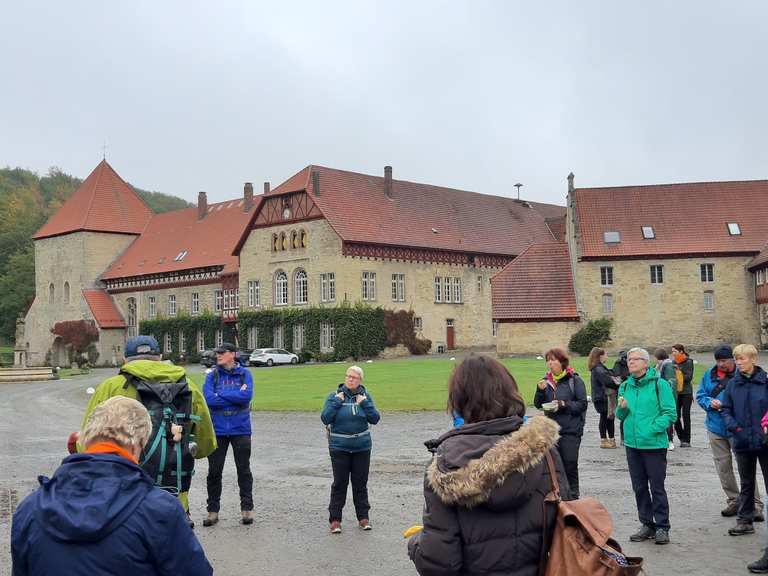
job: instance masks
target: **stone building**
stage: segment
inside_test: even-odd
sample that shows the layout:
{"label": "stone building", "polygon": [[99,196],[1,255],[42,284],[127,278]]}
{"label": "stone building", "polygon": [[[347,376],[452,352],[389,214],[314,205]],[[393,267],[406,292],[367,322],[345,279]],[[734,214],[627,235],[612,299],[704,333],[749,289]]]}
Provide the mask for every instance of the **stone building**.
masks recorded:
{"label": "stone building", "polygon": [[502,353],[538,353],[553,345],[566,346],[571,335],[589,320],[604,317],[613,318],[611,347],[618,349],[635,345],[668,347],[677,342],[695,349],[710,348],[718,342],[767,344],[768,338],[761,325],[766,322],[768,250],[764,249],[768,238],[764,223],[768,217],[768,181],[702,183],[600,188],[575,188],[571,174],[568,187],[566,243],[559,246],[532,246],[493,279],[494,317],[500,324],[497,349]]}

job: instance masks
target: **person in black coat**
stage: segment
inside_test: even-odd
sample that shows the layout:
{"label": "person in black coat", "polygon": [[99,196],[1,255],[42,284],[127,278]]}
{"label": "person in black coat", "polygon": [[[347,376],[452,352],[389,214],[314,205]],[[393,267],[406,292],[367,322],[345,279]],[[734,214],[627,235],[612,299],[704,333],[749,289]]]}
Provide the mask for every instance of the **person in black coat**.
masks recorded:
{"label": "person in black coat", "polygon": [[537,576],[544,545],[545,526],[547,542],[551,542],[556,508],[551,506],[545,518],[544,499],[552,487],[545,456],[548,452],[553,459],[563,497],[568,497],[568,485],[557,449],[558,427],[555,421],[542,417],[533,417],[524,424],[525,403],[511,374],[497,361],[487,357],[473,355],[456,367],[449,383],[448,414],[461,414],[466,423],[427,443],[434,455],[425,475],[423,529],[408,541],[409,556],[421,576],[464,576],[498,574],[514,576]]}
{"label": "person in black coat", "polygon": [[607,356],[604,349],[596,347],[591,350],[586,364],[590,372],[592,403],[600,416],[599,423],[599,430],[601,441],[601,448],[616,448],[614,424],[618,385],[613,374],[604,364]]}
{"label": "person in black coat", "polygon": [[544,355],[549,369],[546,375],[538,384],[534,399],[534,405],[543,411],[560,425],[560,439],[558,443],[558,450],[564,464],[570,487],[570,492],[573,499],[579,498],[579,486],[578,463],[580,445],[584,427],[587,407],[587,396],[585,384],[581,378],[569,365],[569,358],[562,349],[553,348]]}
{"label": "person in black coat", "polygon": [[[615,362],[611,370],[613,374],[619,381],[619,385],[625,381],[629,376],[629,370],[626,351],[623,350],[618,353],[618,358]],[[624,422],[620,420],[620,433],[622,446],[624,441]]]}

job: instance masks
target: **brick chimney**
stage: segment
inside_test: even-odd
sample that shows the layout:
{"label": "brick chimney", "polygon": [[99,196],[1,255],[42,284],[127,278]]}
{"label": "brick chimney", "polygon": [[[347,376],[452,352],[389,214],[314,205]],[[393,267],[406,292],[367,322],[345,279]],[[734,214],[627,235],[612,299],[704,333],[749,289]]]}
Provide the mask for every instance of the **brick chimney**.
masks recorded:
{"label": "brick chimney", "polygon": [[313,196],[320,196],[320,175],[318,171],[312,171],[311,175]]}
{"label": "brick chimney", "polygon": [[268,182],[264,182],[263,187],[263,193],[266,195],[270,193],[270,188],[271,190],[270,183],[270,182],[266,181]]}
{"label": "brick chimney", "polygon": [[201,190],[198,194],[198,220],[202,220],[206,216],[208,207],[207,200],[207,193]]}
{"label": "brick chimney", "polygon": [[384,192],[386,197],[393,200],[392,181],[392,166],[384,166]]}
{"label": "brick chimney", "polygon": [[244,185],[244,211],[247,212],[253,207],[254,203],[254,193],[253,184],[247,181]]}

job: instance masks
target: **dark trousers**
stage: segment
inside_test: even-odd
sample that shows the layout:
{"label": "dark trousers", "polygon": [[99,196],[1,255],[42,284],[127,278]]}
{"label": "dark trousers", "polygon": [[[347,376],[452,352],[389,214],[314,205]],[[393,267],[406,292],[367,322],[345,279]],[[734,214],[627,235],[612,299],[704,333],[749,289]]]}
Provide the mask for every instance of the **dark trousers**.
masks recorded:
{"label": "dark trousers", "polygon": [[579,450],[581,441],[581,437],[573,435],[562,435],[558,441],[557,448],[564,466],[565,474],[568,480],[570,489],[570,499],[579,499],[579,479],[578,468]]}
{"label": "dark trousers", "polygon": [[222,489],[222,474],[229,445],[232,446],[237,473],[237,478],[239,489],[241,511],[247,511],[254,510],[252,493],[253,477],[250,469],[251,435],[240,435],[238,436],[217,436],[217,449],[208,457],[209,465],[209,470],[207,478],[207,490],[208,494],[207,507],[208,512],[220,512],[220,500]]}
{"label": "dark trousers", "polygon": [[691,407],[693,398],[693,394],[677,394],[677,420],[675,423],[675,430],[680,441],[683,442],[690,443],[691,437]]}
{"label": "dark trousers", "polygon": [[670,425],[668,429],[667,428],[667,433],[669,442],[673,442],[674,438],[674,425]]}
{"label": "dark trousers", "polygon": [[369,506],[367,486],[370,462],[370,450],[361,452],[349,452],[334,450],[330,450],[330,455],[333,473],[329,509],[329,522],[342,520],[342,511],[346,501],[347,489],[351,478],[353,499],[357,520],[368,519]]}
{"label": "dark trousers", "polygon": [[667,460],[667,449],[638,449],[626,447],[627,459],[632,486],[635,496],[639,517],[641,523],[654,529],[659,528],[669,530],[670,526],[669,517],[669,505],[665,487]]}
{"label": "dark trousers", "polygon": [[759,451],[739,452],[735,453],[740,480],[740,491],[738,499],[738,520],[749,523],[753,522],[755,507],[755,498],[756,468],[759,460],[762,473],[764,485],[768,494],[768,449],[764,449]]}
{"label": "dark trousers", "polygon": [[605,439],[607,435],[607,437],[613,440],[615,433],[614,418],[608,418],[607,412],[600,412],[599,423],[599,431],[601,439]]}

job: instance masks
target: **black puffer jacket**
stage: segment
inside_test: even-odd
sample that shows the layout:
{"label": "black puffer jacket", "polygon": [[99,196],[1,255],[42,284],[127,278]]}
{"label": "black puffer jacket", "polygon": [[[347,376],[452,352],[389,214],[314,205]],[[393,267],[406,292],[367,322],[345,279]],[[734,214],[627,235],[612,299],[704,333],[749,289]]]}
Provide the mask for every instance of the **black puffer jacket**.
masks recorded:
{"label": "black puffer jacket", "polygon": [[596,411],[600,413],[606,413],[608,410],[608,403],[605,393],[607,389],[617,390],[619,386],[614,381],[612,372],[599,361],[590,372],[592,402]]}
{"label": "black puffer jacket", "polygon": [[[559,437],[557,424],[546,417],[533,417],[524,426],[521,418],[511,417],[466,425],[448,432],[433,444],[438,447],[426,473],[424,488],[425,503],[422,532],[411,538],[408,544],[409,554],[421,576],[536,576],[538,570],[543,541],[543,499],[552,488],[544,456],[549,451],[554,460],[563,497],[568,497],[568,484],[555,445]],[[548,506],[548,542],[554,528],[555,506]]]}
{"label": "black puffer jacket", "polygon": [[579,375],[575,372],[571,372],[558,381],[554,390],[548,385],[543,391],[537,387],[534,398],[534,406],[539,409],[543,409],[543,404],[555,400],[561,401],[565,404],[555,412],[546,414],[560,425],[560,434],[581,437],[583,433],[588,402],[585,384]]}

